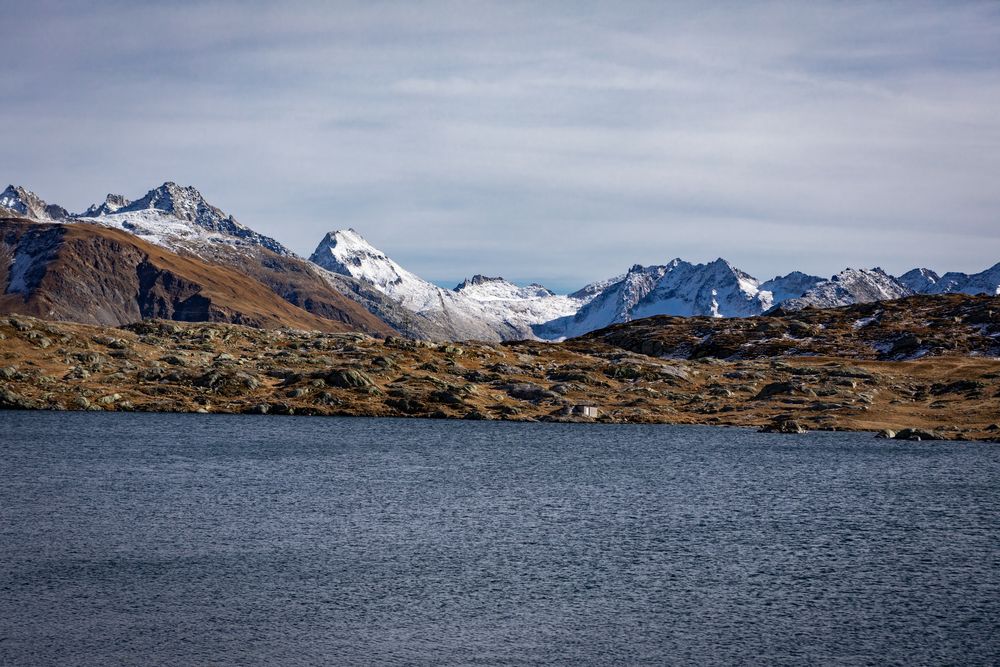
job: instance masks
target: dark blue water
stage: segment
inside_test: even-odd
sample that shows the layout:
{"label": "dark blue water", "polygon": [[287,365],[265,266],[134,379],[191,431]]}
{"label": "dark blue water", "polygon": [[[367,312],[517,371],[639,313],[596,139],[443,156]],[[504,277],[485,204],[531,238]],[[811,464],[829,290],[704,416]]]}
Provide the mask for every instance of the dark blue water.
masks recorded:
{"label": "dark blue water", "polygon": [[971,443],[892,443],[861,434],[772,435],[704,427],[552,425],[440,421],[72,413],[0,413],[0,665],[373,664],[641,664],[690,663],[985,664],[1000,662],[1000,446]]}

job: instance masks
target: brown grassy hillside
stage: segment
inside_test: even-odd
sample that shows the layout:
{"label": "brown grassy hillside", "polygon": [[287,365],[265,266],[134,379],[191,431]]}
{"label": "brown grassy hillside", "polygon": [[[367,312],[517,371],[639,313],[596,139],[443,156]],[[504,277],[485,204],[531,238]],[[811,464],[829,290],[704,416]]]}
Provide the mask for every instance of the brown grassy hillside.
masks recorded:
{"label": "brown grassy hillside", "polygon": [[118,325],[153,317],[186,321],[228,322],[266,328],[287,327],[330,332],[360,330],[381,336],[392,332],[384,323],[341,295],[342,309],[329,308],[321,318],[285,300],[261,282],[234,269],[168,251],[122,231],[84,224],[49,224],[4,218],[0,223],[0,312],[19,313],[50,319],[107,325]]}

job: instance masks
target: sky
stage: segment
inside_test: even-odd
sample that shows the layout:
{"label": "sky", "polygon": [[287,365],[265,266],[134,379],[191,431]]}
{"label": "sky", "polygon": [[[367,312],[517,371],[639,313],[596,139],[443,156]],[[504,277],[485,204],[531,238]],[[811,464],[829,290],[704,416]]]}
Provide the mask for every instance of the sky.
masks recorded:
{"label": "sky", "polygon": [[198,187],[209,201],[307,257],[328,230],[353,227],[405,267],[430,280],[450,286],[477,272],[568,291],[639,264],[663,263],[675,257],[701,262],[723,257],[762,280],[797,269],[825,276],[849,266],[977,271],[1000,261],[1000,2],[586,2],[294,2],[67,2],[4,0],[1,5],[0,180],[26,186],[48,201],[79,212],[111,191],[135,198],[167,180]]}

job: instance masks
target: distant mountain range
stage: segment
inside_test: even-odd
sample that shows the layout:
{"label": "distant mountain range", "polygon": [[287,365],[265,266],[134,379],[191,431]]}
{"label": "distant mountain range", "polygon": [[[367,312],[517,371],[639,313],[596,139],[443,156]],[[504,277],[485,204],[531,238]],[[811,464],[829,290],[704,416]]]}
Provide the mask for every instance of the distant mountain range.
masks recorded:
{"label": "distant mountain range", "polygon": [[[317,327],[442,340],[509,340],[531,338],[554,340],[577,336],[614,324],[655,315],[738,317],[759,315],[777,308],[786,313],[808,307],[831,307],[899,298],[915,294],[1000,294],[1000,263],[977,274],[950,272],[942,275],[920,267],[895,278],[880,269],[847,269],[828,279],[796,271],[762,282],[723,259],[697,265],[678,258],[661,265],[633,266],[621,275],[595,282],[567,295],[558,295],[540,285],[518,286],[502,278],[477,275],[448,291],[412,274],[351,229],[328,232],[307,261],[275,240],[252,230],[211,204],[194,188],[167,182],[134,201],[113,193],[78,215],[46,202],[26,188],[9,186],[0,195],[0,310],[116,326],[147,317],[240,321],[261,326]],[[151,262],[161,271],[156,294],[162,304],[198,303],[200,307],[140,307],[152,298],[140,275]],[[241,283],[244,297],[220,287]],[[121,262],[125,245],[134,261]]]}

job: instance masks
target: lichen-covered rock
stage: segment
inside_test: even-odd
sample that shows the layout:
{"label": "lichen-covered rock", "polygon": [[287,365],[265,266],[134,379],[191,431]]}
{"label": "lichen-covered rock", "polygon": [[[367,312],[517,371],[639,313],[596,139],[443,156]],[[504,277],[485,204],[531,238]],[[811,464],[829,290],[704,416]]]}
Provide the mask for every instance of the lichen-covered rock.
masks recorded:
{"label": "lichen-covered rock", "polygon": [[255,376],[243,371],[218,371],[212,370],[195,379],[194,385],[205,388],[217,394],[233,397],[251,393],[258,389],[260,382]]}
{"label": "lichen-covered rock", "polygon": [[9,409],[13,410],[24,409],[36,409],[42,406],[37,401],[23,396],[9,389],[4,388],[0,388],[0,409]]}
{"label": "lichen-covered rock", "polygon": [[371,377],[362,371],[355,369],[338,369],[326,372],[321,375],[322,379],[331,387],[346,388],[351,388],[370,387],[376,385]]}

